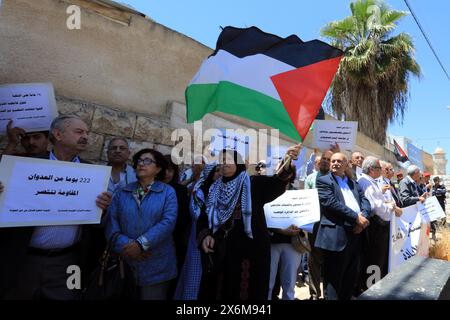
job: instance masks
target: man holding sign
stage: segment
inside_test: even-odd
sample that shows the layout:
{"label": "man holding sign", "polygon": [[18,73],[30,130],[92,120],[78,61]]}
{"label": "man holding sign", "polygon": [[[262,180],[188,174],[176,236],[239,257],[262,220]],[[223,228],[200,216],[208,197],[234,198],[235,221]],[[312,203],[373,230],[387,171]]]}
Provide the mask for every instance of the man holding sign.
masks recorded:
{"label": "man holding sign", "polygon": [[[2,262],[0,266],[0,286],[0,298],[11,299],[48,299],[69,300],[76,299],[79,295],[79,290],[72,290],[68,288],[68,266],[81,266],[82,275],[87,275],[90,268],[97,262],[101,247],[104,243],[102,229],[97,226],[63,225],[59,226],[44,226],[0,229],[0,250]],[[47,159],[57,161],[66,161],[76,163],[86,163],[77,155],[86,149],[88,140],[88,127],[79,117],[72,115],[60,116],[53,120],[50,130],[50,139],[54,146]],[[104,192],[97,197],[96,204],[100,209],[106,209],[111,202],[111,194]]]}
{"label": "man holding sign", "polygon": [[356,181],[348,178],[345,173],[348,167],[347,157],[341,153],[334,153],[331,158],[331,173],[316,178],[316,186],[318,191],[321,209],[321,218],[316,240],[314,245],[324,250],[324,281],[326,288],[327,298],[333,300],[349,300],[357,280],[357,274],[361,243],[361,233],[369,224],[368,218],[371,210],[370,204],[364,195],[363,191]]}
{"label": "man holding sign", "polygon": [[361,262],[361,277],[360,288],[361,292],[367,290],[368,285],[367,280],[371,274],[369,267],[374,266],[378,266],[380,270],[380,275],[382,279],[388,272],[389,239],[390,233],[390,222],[394,215],[401,216],[402,210],[396,206],[395,202],[390,192],[390,185],[383,185],[381,188],[377,179],[381,178],[382,168],[379,159],[369,155],[362,164],[363,173],[358,182],[363,190],[366,198],[369,200],[372,210],[372,214],[370,218],[370,225],[368,228],[368,240],[363,247],[363,252]]}
{"label": "man holding sign", "polygon": [[409,206],[414,205],[418,202],[424,203],[427,197],[427,193],[422,191],[419,187],[420,179],[421,175],[420,168],[415,165],[410,165],[407,170],[407,177],[400,182],[400,194],[402,202],[404,207],[408,207]]}

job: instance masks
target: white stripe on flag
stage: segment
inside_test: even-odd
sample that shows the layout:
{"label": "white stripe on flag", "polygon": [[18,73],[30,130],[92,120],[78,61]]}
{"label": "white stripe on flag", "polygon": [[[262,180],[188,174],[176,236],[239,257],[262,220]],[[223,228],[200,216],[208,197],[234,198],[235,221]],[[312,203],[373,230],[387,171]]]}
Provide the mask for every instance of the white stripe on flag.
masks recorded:
{"label": "white stripe on flag", "polygon": [[196,84],[213,84],[222,81],[228,81],[247,88],[254,90],[278,100],[281,101],[279,96],[270,78],[271,76],[295,69],[293,66],[287,64],[263,54],[258,54],[241,58],[235,56],[224,50],[219,50],[217,54],[209,58],[203,62],[198,72],[191,81],[189,85]]}

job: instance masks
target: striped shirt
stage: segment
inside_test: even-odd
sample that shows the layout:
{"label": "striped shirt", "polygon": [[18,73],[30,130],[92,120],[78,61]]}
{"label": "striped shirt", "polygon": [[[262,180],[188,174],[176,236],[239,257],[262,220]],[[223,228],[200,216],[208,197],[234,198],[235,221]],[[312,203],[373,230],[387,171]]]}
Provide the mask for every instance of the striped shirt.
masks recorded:
{"label": "striped shirt", "polygon": [[[69,225],[65,226],[41,226],[35,227],[31,239],[29,246],[32,247],[42,249],[61,249],[69,247],[75,244],[79,241],[81,233],[81,229],[79,225]],[[55,156],[52,150],[49,157],[50,160],[58,160]],[[80,159],[76,157],[71,161],[76,163],[80,163]]]}

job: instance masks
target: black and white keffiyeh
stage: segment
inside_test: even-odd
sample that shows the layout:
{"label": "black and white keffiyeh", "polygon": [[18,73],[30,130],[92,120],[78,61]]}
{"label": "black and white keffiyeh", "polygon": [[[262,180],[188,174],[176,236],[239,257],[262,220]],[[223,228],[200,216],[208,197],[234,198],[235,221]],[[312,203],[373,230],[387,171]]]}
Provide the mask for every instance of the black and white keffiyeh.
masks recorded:
{"label": "black and white keffiyeh", "polygon": [[223,179],[219,179],[211,186],[206,203],[209,223],[209,227],[213,230],[214,234],[221,225],[227,221],[232,215],[239,199],[241,195],[241,203],[242,217],[244,225],[244,230],[248,237],[253,238],[251,224],[251,196],[250,179],[248,175],[244,170],[237,177],[230,181],[224,183]]}
{"label": "black and white keffiyeh", "polygon": [[201,189],[201,188],[210,174],[212,170],[216,168],[217,164],[213,163],[214,164],[206,164],[203,169],[201,173],[200,177],[198,181],[195,185],[193,189],[191,201],[190,205],[192,210],[191,209],[191,214],[193,214],[196,221],[197,220],[200,214],[201,207],[202,207],[205,202],[204,195]]}

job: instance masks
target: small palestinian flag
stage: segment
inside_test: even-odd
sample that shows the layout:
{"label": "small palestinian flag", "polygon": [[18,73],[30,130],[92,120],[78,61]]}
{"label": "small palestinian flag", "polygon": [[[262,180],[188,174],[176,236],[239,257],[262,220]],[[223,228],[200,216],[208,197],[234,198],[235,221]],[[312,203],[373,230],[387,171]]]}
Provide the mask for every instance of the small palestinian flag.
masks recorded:
{"label": "small palestinian flag", "polygon": [[225,27],[219,37],[215,52],[204,62],[186,89],[187,121],[191,123],[202,118],[205,114],[216,111],[235,115],[276,128],[292,139],[302,141],[307,134],[311,125],[320,109],[325,96],[339,65],[343,52],[319,40],[304,42],[294,35],[284,38],[266,33],[255,27],[243,28]]}
{"label": "small palestinian flag", "polygon": [[408,157],[404,151],[400,146],[394,139],[394,154],[398,162],[404,163],[408,161],[409,160]]}

